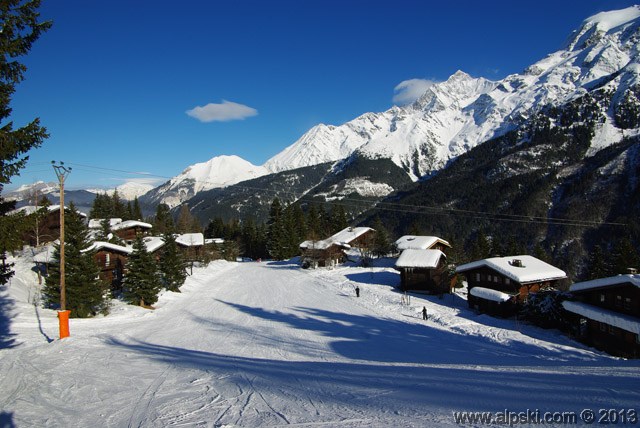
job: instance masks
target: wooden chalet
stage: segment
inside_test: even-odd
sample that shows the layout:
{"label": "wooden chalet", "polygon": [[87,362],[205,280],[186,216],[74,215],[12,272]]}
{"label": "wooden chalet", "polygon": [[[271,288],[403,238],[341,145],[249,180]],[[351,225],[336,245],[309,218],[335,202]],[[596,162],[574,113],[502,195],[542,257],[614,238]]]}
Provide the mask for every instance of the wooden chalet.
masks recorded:
{"label": "wooden chalet", "polygon": [[402,291],[422,291],[435,294],[449,293],[450,289],[446,269],[446,256],[440,249],[405,249],[396,262],[395,269],[400,271]]}
{"label": "wooden chalet", "polygon": [[375,230],[368,227],[348,227],[326,239],[322,240],[307,240],[300,244],[302,255],[303,263],[313,267],[331,267],[336,265],[345,261],[347,251],[354,250],[358,251],[362,254],[367,253],[372,246]]}
{"label": "wooden chalet", "polygon": [[[95,251],[94,258],[101,269],[100,278],[111,285],[113,291],[121,289],[123,279],[126,274],[126,266],[129,256],[134,251],[130,245],[124,246],[101,241],[97,241],[86,251]],[[145,247],[149,253],[154,253],[165,244],[161,237],[144,237]]]}
{"label": "wooden chalet", "polygon": [[399,252],[410,249],[417,250],[426,250],[430,249],[434,250],[438,250],[445,253],[452,247],[449,242],[438,237],[431,236],[404,235],[393,243]]}
{"label": "wooden chalet", "polygon": [[183,252],[186,258],[191,261],[198,260],[205,244],[204,234],[200,233],[187,233],[185,234],[181,234],[176,236],[176,242],[178,246]]}
{"label": "wooden chalet", "polygon": [[529,255],[519,255],[508,257],[495,257],[472,262],[457,267],[456,272],[462,274],[466,277],[469,291],[468,298],[469,307],[478,311],[501,316],[508,316],[514,313],[527,299],[529,294],[544,290],[557,288],[560,282],[568,278],[565,272],[547,263]]}
{"label": "wooden chalet", "polygon": [[119,237],[129,244],[130,244],[135,240],[138,235],[146,235],[152,227],[152,225],[148,223],[135,220],[126,220],[113,225],[111,227],[112,232]]}
{"label": "wooden chalet", "polygon": [[640,275],[621,275],[572,284],[570,289],[575,301],[564,301],[563,306],[567,313],[567,319],[572,327],[572,334],[580,341],[614,355],[626,357],[640,358]]}
{"label": "wooden chalet", "polygon": [[[29,230],[25,231],[22,238],[24,243],[33,247],[58,240],[60,236],[60,205],[50,205],[46,207],[46,214],[42,217],[38,219],[38,223]],[[12,211],[10,214],[22,213],[26,216],[34,214],[43,207],[29,206],[25,206]],[[81,216],[86,217],[84,213],[77,211]],[[65,207],[66,212],[68,212],[68,207]]]}

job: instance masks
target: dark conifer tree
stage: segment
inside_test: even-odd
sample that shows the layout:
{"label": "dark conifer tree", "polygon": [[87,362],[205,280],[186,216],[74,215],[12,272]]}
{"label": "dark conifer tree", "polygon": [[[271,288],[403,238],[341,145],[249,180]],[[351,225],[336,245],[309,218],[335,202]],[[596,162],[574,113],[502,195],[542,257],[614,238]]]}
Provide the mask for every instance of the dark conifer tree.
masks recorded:
{"label": "dark conifer tree", "polygon": [[153,224],[153,228],[156,233],[163,234],[170,230],[175,230],[173,218],[171,214],[169,206],[166,204],[162,203],[157,206],[155,218]]}
{"label": "dark conifer tree", "polygon": [[133,203],[132,214],[132,219],[142,221],[143,219],[143,215],[139,201],[137,195],[134,199]]}
{"label": "dark conifer tree", "polygon": [[339,204],[333,206],[331,213],[330,221],[331,227],[331,234],[336,233],[348,227],[349,223],[343,206]]}
{"label": "dark conifer tree", "polygon": [[588,258],[587,266],[588,270],[588,280],[595,279],[604,278],[612,275],[613,269],[605,255],[600,245],[595,245],[592,250]]}
{"label": "dark conifer tree", "polygon": [[283,218],[283,208],[278,198],[275,198],[271,203],[269,218],[267,223],[268,229],[267,244],[267,248],[270,256],[277,260],[282,260],[284,257],[283,243],[284,239]]}
{"label": "dark conifer tree", "polygon": [[387,231],[385,227],[378,216],[375,217],[372,227],[376,231],[374,237],[373,250],[373,254],[379,257],[383,257],[388,255],[392,251],[393,247]]}
{"label": "dark conifer tree", "polygon": [[[71,317],[82,318],[90,317],[100,313],[106,313],[108,306],[108,285],[99,279],[100,269],[95,260],[95,252],[90,249],[92,243],[89,235],[89,231],[82,216],[76,210],[72,202],[65,212],[65,275],[66,309],[71,311]],[[60,305],[60,249],[58,244],[54,251],[53,258],[43,291],[47,305],[53,307]]]}
{"label": "dark conifer tree", "polygon": [[633,245],[631,241],[627,238],[622,238],[615,243],[612,250],[612,258],[613,270],[612,275],[629,273],[629,269],[638,269],[640,265],[640,257],[637,249]]}
{"label": "dark conifer tree", "polygon": [[[51,27],[51,22],[39,22],[39,14],[40,0],[34,0],[27,2],[2,0],[0,4],[0,126],[0,195],[5,184],[25,166],[29,158],[26,154],[32,149],[38,148],[48,136],[46,129],[41,126],[38,118],[23,127],[14,130],[12,121],[8,120],[12,112],[11,99],[17,84],[22,83],[27,67],[16,59],[26,55],[40,35]],[[12,221],[7,214],[14,208],[15,203],[6,201],[0,196],[0,230],[3,234],[0,244],[0,285],[4,284],[13,276],[12,265],[6,262],[6,252],[13,250],[5,245],[12,240],[7,236],[20,233],[12,225]]]}
{"label": "dark conifer tree", "polygon": [[165,288],[170,291],[179,292],[179,287],[183,285],[187,275],[186,270],[186,262],[173,234],[169,231],[163,234],[164,247],[163,245],[159,263],[159,269]]}
{"label": "dark conifer tree", "polygon": [[93,219],[102,219],[115,217],[113,212],[112,199],[105,193],[101,194],[97,194],[93,202],[91,210],[89,216]]}
{"label": "dark conifer tree", "polygon": [[157,300],[159,292],[161,288],[161,280],[156,261],[153,255],[148,252],[142,236],[138,235],[133,245],[133,251],[130,256],[127,265],[127,273],[125,277],[123,286],[125,299],[131,304],[142,306],[148,306],[154,304]]}

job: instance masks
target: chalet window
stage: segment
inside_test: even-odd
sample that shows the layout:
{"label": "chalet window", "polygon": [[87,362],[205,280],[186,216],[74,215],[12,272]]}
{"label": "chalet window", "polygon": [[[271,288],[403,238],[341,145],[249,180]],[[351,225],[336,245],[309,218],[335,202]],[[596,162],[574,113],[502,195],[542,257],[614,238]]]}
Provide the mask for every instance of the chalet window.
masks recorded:
{"label": "chalet window", "polygon": [[627,310],[631,310],[631,298],[627,297],[626,297],[624,301],[624,309]]}
{"label": "chalet window", "polygon": [[615,327],[611,325],[609,325],[608,328],[609,334],[610,334],[614,335],[615,333]]}
{"label": "chalet window", "polygon": [[605,332],[607,329],[607,325],[604,323],[601,322],[599,323],[600,331]]}
{"label": "chalet window", "polygon": [[605,302],[605,296],[604,294],[600,294],[600,301],[601,303]]}
{"label": "chalet window", "polygon": [[640,344],[640,334],[636,334],[636,343],[639,344]]}
{"label": "chalet window", "polygon": [[105,267],[108,267],[110,264],[110,254],[106,254],[105,257]]}
{"label": "chalet window", "polygon": [[505,278],[504,281],[505,285],[510,285],[510,280],[509,278]]}
{"label": "chalet window", "polygon": [[475,276],[475,278],[476,282],[480,282],[481,278],[481,277],[480,273],[476,273]]}
{"label": "chalet window", "polygon": [[617,307],[621,307],[622,305],[622,296],[618,295],[616,296],[615,305]]}
{"label": "chalet window", "polygon": [[499,282],[499,278],[496,274],[494,277],[494,282],[497,283]]}

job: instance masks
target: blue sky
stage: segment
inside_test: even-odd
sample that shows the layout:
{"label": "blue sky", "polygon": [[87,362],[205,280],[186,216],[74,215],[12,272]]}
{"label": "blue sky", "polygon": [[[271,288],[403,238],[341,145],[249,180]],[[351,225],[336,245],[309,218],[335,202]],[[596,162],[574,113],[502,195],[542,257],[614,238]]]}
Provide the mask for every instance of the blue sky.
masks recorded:
{"label": "blue sky", "polygon": [[[66,183],[69,188],[113,187],[127,180],[154,178],[160,182],[178,174],[188,166],[221,155],[235,154],[259,166],[299,138],[306,130],[319,123],[339,125],[368,111],[381,112],[406,99],[407,92],[393,89],[410,80],[443,81],[459,69],[475,76],[496,80],[515,73],[561,47],[568,35],[586,18],[601,11],[628,7],[635,2],[614,0],[460,1],[395,0],[391,1],[339,0],[225,1],[111,0],[106,2],[79,0],[43,0],[41,18],[54,20],[52,29],[40,38],[23,62],[29,67],[25,81],[18,86],[12,102],[12,119],[18,127],[38,116],[51,135],[41,148],[30,151],[30,163],[5,190],[38,180],[56,181],[50,160],[63,161],[74,168]],[[154,177],[121,172],[144,172]]]}

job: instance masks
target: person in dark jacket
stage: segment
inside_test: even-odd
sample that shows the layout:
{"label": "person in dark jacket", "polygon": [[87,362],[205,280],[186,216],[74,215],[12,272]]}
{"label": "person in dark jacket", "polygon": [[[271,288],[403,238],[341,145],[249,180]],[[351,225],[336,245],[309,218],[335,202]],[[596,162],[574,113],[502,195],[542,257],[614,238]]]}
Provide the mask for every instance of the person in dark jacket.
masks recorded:
{"label": "person in dark jacket", "polygon": [[427,320],[428,318],[427,310],[425,306],[423,306],[422,312],[423,320]]}
{"label": "person in dark jacket", "polygon": [[357,285],[355,289],[356,295],[356,297],[359,297],[360,293],[360,290],[358,286]]}

